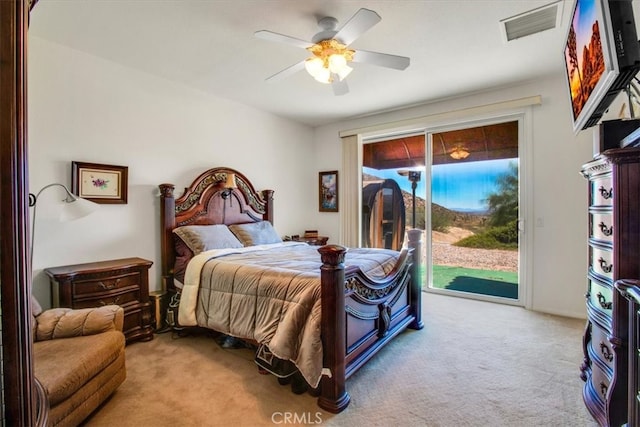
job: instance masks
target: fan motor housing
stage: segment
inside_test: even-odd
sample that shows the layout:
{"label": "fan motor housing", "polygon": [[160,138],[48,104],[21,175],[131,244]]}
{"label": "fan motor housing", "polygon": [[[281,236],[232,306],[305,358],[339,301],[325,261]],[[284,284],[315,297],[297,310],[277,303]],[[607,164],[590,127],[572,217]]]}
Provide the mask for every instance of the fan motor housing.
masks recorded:
{"label": "fan motor housing", "polygon": [[315,44],[319,43],[320,41],[333,39],[337,31],[338,20],[333,17],[325,17],[318,20],[318,26],[324,30],[319,32],[313,36],[312,41]]}

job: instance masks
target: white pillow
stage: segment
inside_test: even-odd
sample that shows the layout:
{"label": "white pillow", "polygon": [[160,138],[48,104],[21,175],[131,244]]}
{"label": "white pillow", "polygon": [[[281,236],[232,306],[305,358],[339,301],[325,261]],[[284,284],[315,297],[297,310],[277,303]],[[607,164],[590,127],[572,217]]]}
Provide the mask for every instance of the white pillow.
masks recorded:
{"label": "white pillow", "polygon": [[240,248],[244,246],[224,224],[217,225],[195,225],[178,227],[172,231],[182,239],[195,255],[201,252],[213,249]]}

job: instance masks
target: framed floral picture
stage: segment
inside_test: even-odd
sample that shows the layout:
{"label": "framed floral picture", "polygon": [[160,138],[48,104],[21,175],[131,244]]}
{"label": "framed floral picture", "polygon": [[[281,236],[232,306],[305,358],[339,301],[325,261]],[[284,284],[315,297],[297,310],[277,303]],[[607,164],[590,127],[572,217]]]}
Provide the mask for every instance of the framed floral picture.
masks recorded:
{"label": "framed floral picture", "polygon": [[100,164],[72,161],[72,192],[82,198],[101,204],[127,204],[128,167],[122,166]]}
{"label": "framed floral picture", "polygon": [[338,186],[338,171],[319,172],[319,212],[338,212],[339,203]]}

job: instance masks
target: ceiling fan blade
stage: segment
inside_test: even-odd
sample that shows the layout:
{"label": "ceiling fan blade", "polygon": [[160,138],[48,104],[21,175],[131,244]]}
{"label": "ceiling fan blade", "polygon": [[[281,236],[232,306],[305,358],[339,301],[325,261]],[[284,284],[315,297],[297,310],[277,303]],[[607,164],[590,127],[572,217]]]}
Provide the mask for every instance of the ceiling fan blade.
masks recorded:
{"label": "ceiling fan blade", "polygon": [[279,81],[296,73],[304,69],[305,67],[305,60],[297,63],[267,78],[266,81],[270,82],[270,83]]}
{"label": "ceiling fan blade", "polygon": [[347,94],[349,91],[348,84],[347,86],[346,80],[340,80],[338,76],[339,75],[334,74],[332,83],[331,83],[333,91],[335,96],[341,96]]}
{"label": "ceiling fan blade", "polygon": [[255,31],[254,35],[258,38],[266,40],[271,41],[297,46],[305,49],[313,44],[311,42],[285,35],[266,30]]}
{"label": "ceiling fan blade", "polygon": [[369,9],[361,8],[353,15],[335,35],[334,38],[338,40],[345,45],[349,45],[365,32],[379,22],[380,22],[381,18],[377,13]]}
{"label": "ceiling fan blade", "polygon": [[356,50],[353,56],[353,62],[365,63],[400,70],[406,69],[410,63],[410,58],[401,56],[361,50]]}

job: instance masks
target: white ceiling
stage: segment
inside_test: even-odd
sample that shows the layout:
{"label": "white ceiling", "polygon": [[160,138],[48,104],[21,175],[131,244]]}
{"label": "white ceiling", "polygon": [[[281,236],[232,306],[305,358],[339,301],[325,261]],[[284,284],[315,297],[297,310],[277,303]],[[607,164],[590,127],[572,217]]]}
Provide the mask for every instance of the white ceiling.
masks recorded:
{"label": "white ceiling", "polygon": [[[512,84],[545,75],[563,73],[562,49],[573,0],[561,1],[562,19],[558,28],[509,42],[504,41],[500,20],[549,4],[553,0],[397,0],[393,1],[201,0],[40,0],[31,14],[30,34],[204,91],[313,126]],[[317,18],[334,15],[341,27],[359,8],[373,9],[383,20],[358,38],[349,47],[410,57],[412,62],[406,70],[400,71],[363,64],[354,64],[354,70],[347,79],[350,92],[343,96],[334,96],[331,87],[314,81],[304,70],[275,84],[264,82],[267,77],[307,57],[309,52],[297,47],[258,39],[253,35],[255,31],[265,29],[306,40],[318,32]]]}

